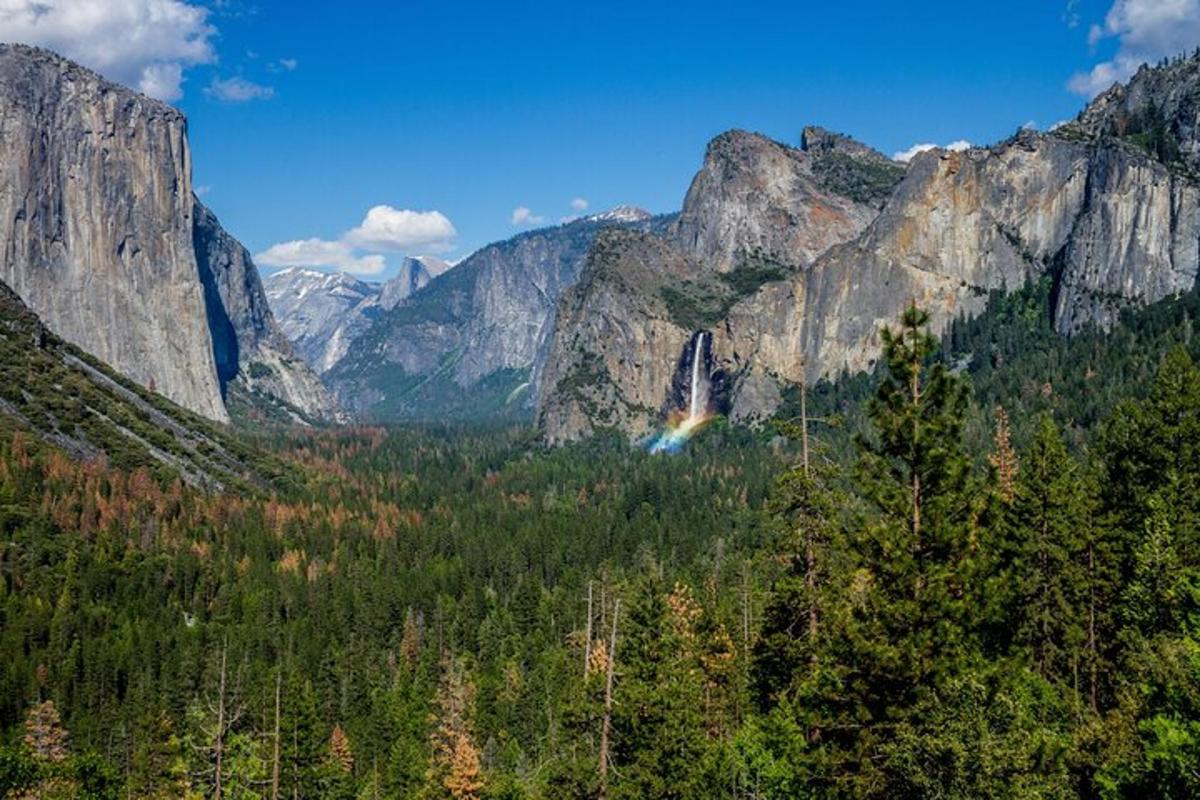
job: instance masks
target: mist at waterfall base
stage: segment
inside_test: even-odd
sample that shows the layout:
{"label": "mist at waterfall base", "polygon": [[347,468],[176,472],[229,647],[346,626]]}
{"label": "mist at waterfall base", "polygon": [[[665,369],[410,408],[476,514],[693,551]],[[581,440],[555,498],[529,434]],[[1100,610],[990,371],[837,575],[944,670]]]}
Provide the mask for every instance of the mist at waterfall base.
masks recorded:
{"label": "mist at waterfall base", "polygon": [[650,453],[676,453],[708,423],[717,416],[709,410],[709,380],[705,370],[704,345],[707,334],[700,331],[693,340],[688,399],[688,409],[675,409],[669,413],[664,430],[648,444],[648,448]]}

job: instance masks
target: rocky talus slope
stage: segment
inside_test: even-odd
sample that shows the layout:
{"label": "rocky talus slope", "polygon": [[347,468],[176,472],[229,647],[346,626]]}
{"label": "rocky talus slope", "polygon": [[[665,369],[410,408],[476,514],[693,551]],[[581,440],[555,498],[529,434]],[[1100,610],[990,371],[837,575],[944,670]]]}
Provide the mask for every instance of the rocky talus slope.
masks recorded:
{"label": "rocky talus slope", "polygon": [[[583,279],[563,298],[540,397],[539,420],[548,441],[565,441],[611,425],[637,438],[658,426],[667,408],[674,377],[664,380],[697,330],[711,331],[714,368],[729,376],[727,396],[713,399],[736,421],[758,421],[774,413],[788,384],[871,367],[879,352],[878,330],[912,300],[931,310],[936,331],[958,315],[977,313],[990,289],[1015,289],[1033,278],[1053,281],[1054,324],[1065,335],[1090,325],[1109,326],[1123,308],[1193,289],[1200,269],[1200,183],[1197,179],[1200,58],[1140,71],[1131,81],[1100,96],[1074,122],[1046,134],[1026,130],[995,146],[959,152],[931,151],[917,156],[904,170],[841,136],[807,130],[802,148],[780,157],[782,145],[730,146],[730,133],[716,139],[687,197],[679,225],[655,244],[630,242],[592,251]],[[624,331],[624,337],[600,338],[600,331]],[[808,167],[788,170],[787,163],[808,161]],[[665,303],[648,302],[648,292]]]}
{"label": "rocky talus slope", "polygon": [[18,45],[0,45],[0,279],[10,285],[50,328],[139,383],[213,420],[228,420],[226,401],[231,390],[266,399],[300,418],[334,416],[335,403],[317,379],[295,355],[273,321],[250,257],[193,196],[186,120],[176,109],[114,84],[50,52]]}
{"label": "rocky talus slope", "polygon": [[42,442],[80,460],[101,459],[112,466],[127,470],[144,469],[161,478],[178,480],[203,489],[286,490],[301,478],[291,467],[245,443],[227,427],[212,422],[137,384],[86,352],[53,334],[9,287],[0,282],[0,436],[11,442],[22,436],[28,448]]}

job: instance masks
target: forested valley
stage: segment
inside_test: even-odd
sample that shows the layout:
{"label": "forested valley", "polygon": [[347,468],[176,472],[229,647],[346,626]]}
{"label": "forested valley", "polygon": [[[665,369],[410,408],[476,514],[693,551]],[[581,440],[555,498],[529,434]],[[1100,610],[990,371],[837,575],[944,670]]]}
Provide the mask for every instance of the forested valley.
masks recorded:
{"label": "forested valley", "polygon": [[176,481],[68,456],[18,431],[0,443],[0,796],[18,798],[964,798],[1200,797],[1200,339],[1192,333],[1200,299],[1194,292],[1128,314],[1112,332],[1057,336],[1049,325],[1047,284],[992,299],[984,316],[957,323],[939,345],[915,305],[884,334],[884,358],[877,371],[795,391],[785,417],[757,432],[715,422],[678,455],[652,455],[615,436],[547,450],[531,429],[418,426],[245,433],[288,465],[271,489],[206,494]]}

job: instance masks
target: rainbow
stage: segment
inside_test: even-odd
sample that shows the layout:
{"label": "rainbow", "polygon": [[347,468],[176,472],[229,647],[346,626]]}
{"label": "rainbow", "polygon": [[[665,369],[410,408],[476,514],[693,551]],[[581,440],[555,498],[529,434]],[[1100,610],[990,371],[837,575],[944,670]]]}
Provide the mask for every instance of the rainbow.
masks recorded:
{"label": "rainbow", "polygon": [[678,411],[671,414],[663,431],[649,443],[648,448],[651,454],[664,453],[672,454],[676,453],[703,428],[717,416],[706,411],[693,415]]}

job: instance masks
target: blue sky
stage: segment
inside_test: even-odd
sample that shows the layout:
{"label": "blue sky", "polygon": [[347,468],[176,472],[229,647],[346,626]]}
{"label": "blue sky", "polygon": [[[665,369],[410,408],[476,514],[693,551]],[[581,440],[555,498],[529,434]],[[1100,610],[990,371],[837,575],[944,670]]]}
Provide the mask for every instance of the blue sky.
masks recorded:
{"label": "blue sky", "polygon": [[[1031,121],[1043,128],[1077,113],[1090,93],[1140,60],[1200,43],[1200,0],[1012,0],[1003,4],[947,2],[610,2],[597,3],[307,2],[268,0],[51,0],[52,12],[22,20],[0,9],[0,38],[32,39],[175,102],[189,115],[196,187],[228,228],[258,255],[283,242],[307,240],[334,265],[387,275],[403,251],[455,257],[536,224],[579,213],[570,202],[583,197],[592,212],[628,202],[656,212],[676,211],[710,137],[732,127],[756,130],[793,144],[806,123],[847,132],[891,155],[916,143],[993,142]],[[113,30],[134,30],[104,50],[79,39],[64,17],[95,3],[114,10]],[[522,225],[512,222],[517,208],[531,209]],[[386,206],[364,225],[369,208]]]}

